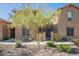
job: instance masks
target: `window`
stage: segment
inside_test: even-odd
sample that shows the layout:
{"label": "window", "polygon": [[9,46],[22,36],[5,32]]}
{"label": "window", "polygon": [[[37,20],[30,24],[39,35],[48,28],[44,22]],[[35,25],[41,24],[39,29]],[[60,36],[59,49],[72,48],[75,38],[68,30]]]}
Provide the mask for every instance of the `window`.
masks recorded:
{"label": "window", "polygon": [[29,30],[24,27],[22,27],[22,36],[30,36]]}
{"label": "window", "polygon": [[73,15],[72,11],[68,11],[68,20],[72,20]]}
{"label": "window", "polygon": [[67,36],[74,36],[74,29],[72,28],[67,28]]}
{"label": "window", "polygon": [[22,28],[22,36],[26,36],[27,31],[26,30],[25,28]]}

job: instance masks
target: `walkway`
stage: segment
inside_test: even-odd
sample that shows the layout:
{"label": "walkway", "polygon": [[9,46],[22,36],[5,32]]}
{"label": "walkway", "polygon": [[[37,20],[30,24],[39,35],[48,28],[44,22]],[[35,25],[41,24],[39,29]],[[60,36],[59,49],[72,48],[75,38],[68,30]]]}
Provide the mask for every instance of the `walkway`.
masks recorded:
{"label": "walkway", "polygon": [[[73,45],[73,43],[71,42],[55,42],[53,43],[57,45],[58,44],[62,44]],[[21,43],[24,45],[34,45],[38,44],[34,41],[30,42]],[[14,42],[0,42],[0,44],[6,44],[9,45],[7,44],[11,45],[16,43]],[[47,41],[43,41],[45,42],[40,42],[40,45],[45,45]]]}

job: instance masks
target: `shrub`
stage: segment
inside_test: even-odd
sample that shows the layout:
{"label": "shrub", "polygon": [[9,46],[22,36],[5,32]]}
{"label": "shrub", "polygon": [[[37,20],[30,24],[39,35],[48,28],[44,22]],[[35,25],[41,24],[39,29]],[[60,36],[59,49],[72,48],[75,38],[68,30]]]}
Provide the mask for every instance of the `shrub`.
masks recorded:
{"label": "shrub", "polygon": [[6,40],[10,39],[10,37],[5,37],[2,39]]}
{"label": "shrub", "polygon": [[77,39],[72,39],[72,42],[77,46],[79,46],[79,40]]}
{"label": "shrub", "polygon": [[53,42],[51,41],[49,41],[45,44],[49,47],[53,47]]}
{"label": "shrub", "polygon": [[16,40],[16,42],[15,47],[18,48],[22,46],[21,41],[22,40]]}
{"label": "shrub", "polygon": [[2,44],[1,46],[0,44],[0,54],[2,52],[3,48]]}
{"label": "shrub", "polygon": [[62,41],[68,41],[71,40],[66,37],[62,37],[61,40]]}
{"label": "shrub", "polygon": [[64,52],[71,53],[71,49],[68,45],[62,44],[61,44],[57,46],[57,50],[61,52]]}
{"label": "shrub", "polygon": [[36,40],[36,41],[38,48],[40,44],[40,40]]}
{"label": "shrub", "polygon": [[55,40],[53,41],[59,42],[61,40],[59,35],[57,34],[55,34],[53,38]]}
{"label": "shrub", "polygon": [[29,40],[31,41],[32,39],[30,36]]}

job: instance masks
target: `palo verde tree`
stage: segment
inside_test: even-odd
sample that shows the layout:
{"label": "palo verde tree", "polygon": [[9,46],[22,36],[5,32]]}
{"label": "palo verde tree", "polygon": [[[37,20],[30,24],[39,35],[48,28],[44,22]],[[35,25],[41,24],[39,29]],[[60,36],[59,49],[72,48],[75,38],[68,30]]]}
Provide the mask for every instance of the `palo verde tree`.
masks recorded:
{"label": "palo verde tree", "polygon": [[[23,3],[22,8],[16,9],[11,11],[13,12],[11,13],[10,17],[13,21],[13,25],[16,26],[20,25],[21,26],[25,25],[26,27],[30,32],[31,37],[34,39],[36,39],[36,36],[38,32],[39,28],[41,28],[41,29],[45,26],[47,25],[48,21],[45,17],[44,15],[43,8],[42,9],[40,8],[33,8],[32,4],[28,4],[24,5]],[[41,7],[44,5],[40,6],[42,5],[39,6]]]}
{"label": "palo verde tree", "polygon": [[[61,17],[59,15],[61,14],[61,10],[59,9],[57,10],[53,13],[53,15],[51,19],[50,18],[49,24],[53,25],[53,26],[57,25],[59,21],[59,17]],[[57,34],[53,37],[52,42],[53,40],[53,46],[54,44],[54,38],[58,40],[60,40],[59,37],[59,35]],[[54,29],[55,31],[55,28]]]}

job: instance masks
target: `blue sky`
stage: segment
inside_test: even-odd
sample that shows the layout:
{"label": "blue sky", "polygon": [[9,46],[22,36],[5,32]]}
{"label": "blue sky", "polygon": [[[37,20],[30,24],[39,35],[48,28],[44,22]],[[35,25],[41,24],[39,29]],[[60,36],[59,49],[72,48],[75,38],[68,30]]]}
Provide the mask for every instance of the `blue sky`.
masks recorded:
{"label": "blue sky", "polygon": [[[11,10],[15,9],[16,8],[20,8],[22,4],[18,3],[0,3],[0,18],[8,19],[11,12]],[[45,5],[45,10],[51,9],[53,13],[56,9],[57,9],[62,7],[68,4],[66,3],[49,3]],[[39,4],[33,4],[33,7],[38,7]],[[77,4],[74,5],[79,6],[79,4],[75,3]]]}

